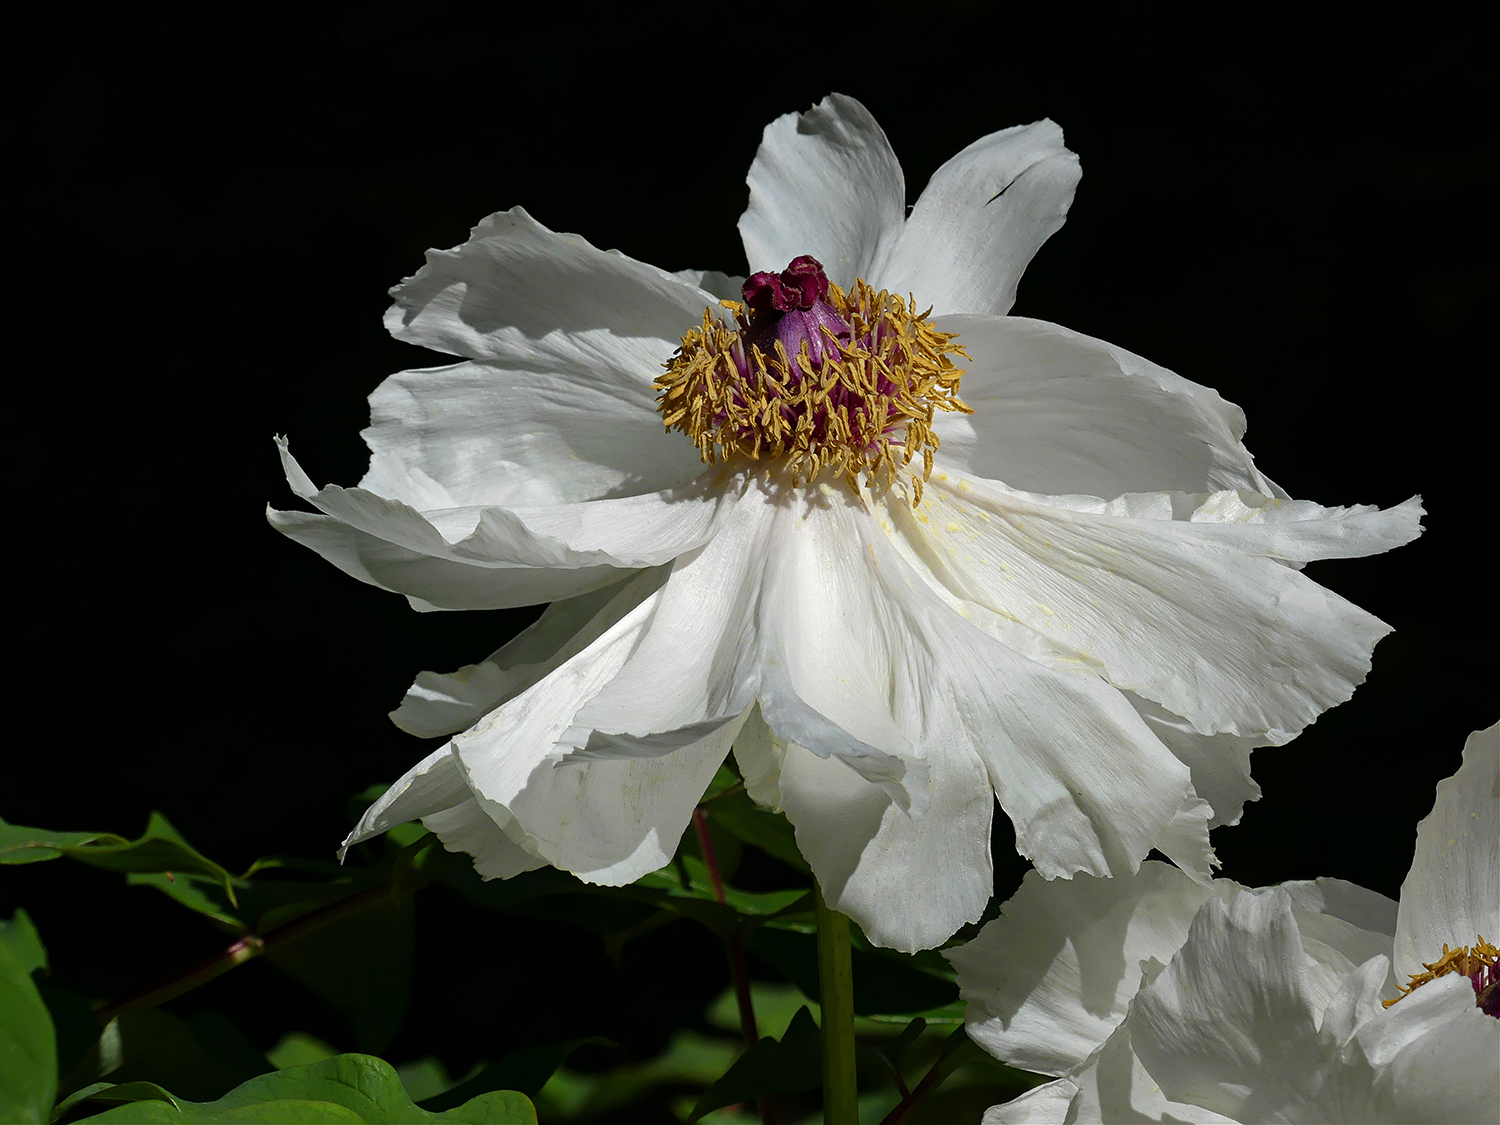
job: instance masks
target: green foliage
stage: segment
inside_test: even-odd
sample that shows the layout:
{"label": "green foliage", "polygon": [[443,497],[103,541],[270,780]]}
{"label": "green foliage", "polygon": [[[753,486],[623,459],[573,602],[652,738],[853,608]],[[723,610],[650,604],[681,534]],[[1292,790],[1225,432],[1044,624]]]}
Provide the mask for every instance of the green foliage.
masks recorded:
{"label": "green foliage", "polygon": [[361,1050],[382,1051],[388,1046],[406,1016],[412,976],[414,903],[410,893],[379,898],[363,909],[346,915],[301,940],[274,946],[266,955],[270,961],[347,1017]]}
{"label": "green foliage", "polygon": [[512,1090],[533,1096],[543,1087],[569,1055],[584,1044],[614,1046],[610,1041],[602,1037],[588,1037],[510,1052],[498,1063],[485,1068],[472,1078],[449,1090],[425,1100],[422,1105],[428,1110],[448,1110],[482,1094],[499,1090]]}
{"label": "green foliage", "polygon": [[55,832],[12,825],[0,819],[0,864],[27,864],[66,856],[97,867],[122,872],[174,875],[180,873],[206,876],[220,886],[231,904],[235,902],[234,880],[226,870],[193,849],[162,814],[153,811],[144,834],[134,842],[109,833]]}
{"label": "green foliage", "polygon": [[0,923],[0,947],[7,948],[25,972],[29,974],[47,968],[47,955],[39,934],[25,910],[18,910],[9,922]]}
{"label": "green foliage", "polygon": [[818,1088],[822,1080],[822,1052],[819,1029],[808,1008],[802,1007],[780,1039],[762,1038],[736,1061],[734,1065],[699,1098],[689,1120],[696,1121],[710,1111],[741,1102],[749,1102],[762,1095],[798,1093]]}
{"label": "green foliage", "polygon": [[[715,867],[690,828],[673,864],[626,887],[593,886],[547,866],[506,880],[482,881],[467,856],[446,852],[416,824],[356,849],[349,866],[293,857],[267,857],[237,876],[196,851],[157,813],[137,841],[99,832],[52,832],[0,823],[0,864],[28,864],[65,857],[122,874],[129,885],[154,887],[174,903],[209,957],[148,989],[94,997],[88,985],[36,986],[30,975],[48,971],[49,955],[25,911],[1,927],[0,1120],[47,1121],[521,1121],[676,1120],[742,1121],[758,1097],[786,1099],[783,1121],[816,1113],[821,1045],[816,1025],[818,979],[812,883],[786,818],[754,806],[733,772],[722,769],[702,803]],[[852,948],[863,1115],[883,1116],[931,1066],[977,1089],[1026,1085],[1023,1076],[982,1073],[965,1052],[948,1061],[931,1026],[962,1021],[952,969],[934,952],[909,957],[873,948],[855,931]],[[269,1013],[253,999],[230,1015],[178,1000],[217,991],[214,982],[251,960],[303,997]],[[435,906],[462,926],[533,949],[523,960],[491,966],[483,944],[450,963],[443,931],[423,932],[422,920]],[[723,952],[748,949],[757,972],[778,974],[786,983],[751,981],[764,1038],[745,1050]],[[704,976],[703,952],[687,967],[654,952],[683,944],[688,933],[701,935],[720,982],[695,1002],[681,985]],[[642,974],[642,1005],[611,1022],[604,1014],[620,1005],[611,991]],[[515,935],[573,934],[573,961],[553,964],[551,950]],[[598,983],[568,1006],[550,996],[581,970]],[[441,980],[447,994],[414,993],[415,979]],[[350,1049],[391,1054],[398,1068],[368,1054],[339,1054]]]}
{"label": "green foliage", "polygon": [[418,1107],[409,1099],[394,1069],[381,1059],[359,1054],[344,1054],[324,1061],[254,1077],[212,1102],[195,1102],[179,1098],[154,1083],[138,1082],[92,1089],[88,1101],[125,1103],[83,1120],[90,1122],[169,1123],[176,1125],[227,1122],[343,1123],[368,1122],[377,1125],[412,1125],[446,1121],[458,1125],[533,1125],[538,1120],[527,1096],[511,1091],[485,1093],[446,1112],[434,1113]]}
{"label": "green foliage", "polygon": [[24,913],[18,912],[0,938],[0,1122],[48,1122],[57,1088],[57,1061],[52,1020],[31,977],[31,971],[46,961],[40,942]]}

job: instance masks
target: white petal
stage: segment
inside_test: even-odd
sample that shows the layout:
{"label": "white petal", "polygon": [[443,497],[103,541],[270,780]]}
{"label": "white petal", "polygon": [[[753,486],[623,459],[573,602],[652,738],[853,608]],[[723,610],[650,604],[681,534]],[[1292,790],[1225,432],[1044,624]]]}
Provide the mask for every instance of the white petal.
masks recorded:
{"label": "white petal", "polygon": [[1209,840],[1209,823],[1213,811],[1210,805],[1192,792],[1183,802],[1166,831],[1158,840],[1156,848],[1194,881],[1207,885],[1211,880],[1212,871],[1220,865]]}
{"label": "white petal", "polygon": [[367,810],[342,844],[339,854],[340,862],[349,847],[380,834],[400,824],[451,808],[470,800],[471,794],[450,742],[427,756],[396,782]]}
{"label": "white petal", "polygon": [[747,278],[742,276],[728,275],[716,270],[706,270],[691,269],[674,271],[674,275],[689,284],[701,289],[715,298],[731,300],[738,302],[743,300],[742,287]]}
{"label": "white petal", "polygon": [[1070,1079],[1064,1078],[1037,1086],[1008,1102],[989,1107],[981,1118],[982,1125],[1061,1125],[1068,1119],[1068,1112],[1080,1090],[1078,1084]]}
{"label": "white petal", "polygon": [[778,782],[780,767],[779,754],[785,750],[784,744],[778,750],[774,736],[757,705],[752,708],[733,746],[733,753],[747,793],[758,805],[773,810],[780,810],[782,801]]}
{"label": "white petal", "polygon": [[750,189],[749,206],[738,222],[751,271],[783,271],[793,258],[809,253],[821,262],[831,280],[847,288],[857,276],[864,276],[883,241],[893,241],[903,225],[905,201],[904,175],[883,131],[863,105],[845,95],[833,94],[805,113],[784,115],[767,126],[747,179]]}
{"label": "white petal", "polygon": [[887,497],[870,513],[848,490],[823,487],[820,501],[803,513],[785,513],[773,558],[784,581],[769,589],[762,611],[762,633],[774,646],[773,653],[809,706],[869,745],[897,756],[930,757],[929,747],[948,753],[974,752],[984,762],[998,797],[1016,826],[1017,845],[1049,878],[1084,870],[1097,874],[1131,871],[1163,835],[1189,793],[1188,771],[1160,745],[1121,695],[1097,679],[1055,671],[1015,653],[964,618],[918,576],[919,559],[901,556],[888,528],[914,517],[904,501]]}
{"label": "white petal", "polygon": [[1242,411],[1213,391],[1110,344],[1040,320],[959,315],[939,318],[938,327],[958,335],[969,356],[959,393],[975,414],[941,413],[935,421],[942,464],[979,476],[1003,481],[1014,488],[1048,494],[1080,494],[1108,498],[1132,491],[1242,489],[1275,492],[1240,441],[1247,425]]}
{"label": "white petal", "polygon": [[1454,974],[1431,981],[1362,1026],[1356,1036],[1357,1060],[1376,1072],[1369,1096],[1367,1120],[1397,1122],[1461,1122],[1490,1123],[1500,1119],[1500,1020],[1485,1015],[1475,1006],[1473,990],[1467,978]]}
{"label": "white petal", "polygon": [[[1320,1095],[1320,1100],[1326,1104],[1337,1103],[1347,1095],[1348,1091],[1339,1089],[1342,1080],[1351,1073],[1346,1063],[1354,1045],[1353,1041],[1360,1026],[1381,1013],[1380,997],[1389,976],[1389,956],[1378,955],[1372,957],[1345,976],[1325,1006],[1319,1025],[1320,1049],[1325,1057],[1337,1060],[1331,1080]],[[1370,1074],[1367,1070],[1362,1085],[1367,1091]],[[1346,1113],[1341,1119],[1356,1120],[1356,1114]]]}
{"label": "white petal", "polygon": [[993,484],[934,473],[921,508],[935,578],[956,596],[1008,616],[1101,668],[1109,683],[1153,701],[1190,721],[1198,732],[1276,738],[1300,730],[1327,708],[1346,699],[1368,671],[1373,644],[1390,629],[1366,612],[1270,558],[1248,556],[1218,543],[1219,525],[1077,513],[1032,502]]}
{"label": "white petal", "polygon": [[934,752],[926,761],[929,803],[920,821],[899,808],[888,794],[834,757],[820,757],[793,742],[785,744],[778,781],[781,806],[794,827],[799,848],[811,866],[830,906],[853,919],[873,944],[910,953],[940,944],[963,924],[978,919],[994,890],[989,841],[994,796],[983,766],[972,753]]}
{"label": "white petal", "polygon": [[668,348],[652,366],[633,368],[629,374],[610,367],[604,358],[579,357],[564,363],[544,353],[527,367],[470,361],[446,367],[404,371],[385,380],[370,397],[372,423],[362,434],[372,452],[371,467],[360,486],[421,509],[483,505],[521,507],[654,492],[684,483],[703,470],[697,449],[679,435],[664,432],[651,381],[671,352]]}
{"label": "white petal", "polygon": [[1307,962],[1309,999],[1315,1011],[1323,1012],[1343,988],[1352,973],[1375,958],[1384,958],[1388,965],[1396,921],[1396,903],[1382,894],[1342,880],[1323,877],[1317,880],[1284,882],[1279,887],[1289,895]]}
{"label": "white petal", "polygon": [[551,232],[520,208],[488,216],[475,227],[465,245],[447,251],[429,250],[425,267],[390,291],[396,301],[386,314],[387,329],[400,340],[471,359],[507,362],[548,356],[547,371],[596,369],[587,378],[604,379],[607,372],[627,386],[648,386],[685,331],[700,322],[704,308],[718,302],[704,291],[667,272],[617,253],[599,251],[578,235]]}
{"label": "white petal", "polygon": [[[390,718],[399,728],[418,737],[429,738],[454,734],[476,723],[484,714],[529,688],[594,641],[612,619],[599,613],[623,590],[620,582],[603,589],[551,604],[538,620],[478,665],[468,665],[448,675],[425,671],[420,674]],[[666,575],[658,575],[646,581],[626,580],[637,603],[656,589]]]}
{"label": "white petal", "polygon": [[1438,783],[1434,810],[1418,824],[1415,857],[1401,890],[1393,966],[1399,982],[1405,983],[1411,973],[1422,972],[1421,963],[1436,961],[1445,942],[1451,947],[1473,944],[1476,935],[1500,943],[1500,723],[1471,735],[1464,746],[1462,765],[1453,776]]}
{"label": "white petal", "polygon": [[1240,1121],[1303,1121],[1307,1103],[1317,1095],[1325,1060],[1317,1038],[1317,1019],[1307,987],[1305,959],[1289,896],[1272,889],[1261,893],[1241,892],[1227,904],[1216,898],[1208,900],[1194,919],[1186,942],[1163,971],[1137,994],[1128,1016],[1132,1047],[1168,1099],[1198,1105]]}
{"label": "white petal", "polygon": [[[512,509],[489,507],[426,512],[363,489],[316,488],[290,454],[284,439],[277,439],[292,490],[338,523],[331,525],[288,513],[270,513],[271,523],[353,575],[445,608],[497,608],[571,596],[608,584],[610,571],[659,565],[711,539],[717,522],[733,507],[738,485],[727,470],[710,471],[681,487],[662,492],[579,503]],[[534,597],[537,589],[551,591],[546,598]]]}
{"label": "white petal", "polygon": [[1189,722],[1132,693],[1127,693],[1127,697],[1155,735],[1179,760],[1189,767],[1195,792],[1210,804],[1213,812],[1207,827],[1237,824],[1242,817],[1244,803],[1260,798],[1261,788],[1251,775],[1251,751],[1256,747],[1286,742],[1286,738],[1244,737],[1226,734],[1204,735],[1195,731]]}
{"label": "white petal", "polygon": [[995,132],[972,143],[938,169],[916,203],[898,239],[884,250],[866,279],[878,287],[915,296],[920,307],[932,306],[938,313],[968,312],[1003,315],[1012,307],[1021,274],[1042,243],[1062,226],[1081,174],[1077,157],[1064,147],[1061,128],[1048,120]]}
{"label": "white petal", "polygon": [[765,563],[764,538],[773,510],[754,487],[718,527],[716,535],[700,549],[677,558],[654,606],[649,625],[621,668],[577,716],[577,725],[604,732],[645,735],[672,730],[709,720],[721,722],[741,714],[754,702],[757,684],[753,624]]}
{"label": "white petal", "polygon": [[268,522],[288,537],[313,550],[351,577],[385,590],[405,594],[417,610],[511,608],[571,597],[620,581],[621,571],[618,567],[603,565],[570,569],[490,568],[438,557],[392,543],[325,515],[267,509]]}
{"label": "white petal", "polygon": [[[1021,1069],[1059,1075],[1084,1062],[1120,1024],[1140,983],[1140,962],[1148,957],[1168,962],[1186,940],[1194,914],[1217,891],[1200,885],[1170,865],[1147,860],[1136,874],[1110,878],[1079,876],[1069,881],[1047,882],[1031,871],[995,920],[987,924],[973,940],[944,954],[956,967],[962,998],[967,1002],[966,1025],[971,1038],[995,1056]],[[1219,880],[1217,894],[1231,894],[1236,885]]]}
{"label": "white petal", "polygon": [[508,807],[539,853],[554,866],[571,871],[587,882],[621,886],[671,862],[698,801],[727,755],[741,723],[736,719],[719,725],[700,738],[660,756],[538,765]]}
{"label": "white petal", "polygon": [[[982,1120],[1028,1125],[1036,1121],[1194,1123],[1198,1125],[1235,1125],[1233,1120],[1201,1107],[1169,1100],[1132,1050],[1128,1023],[1118,1028],[1087,1063],[1068,1077],[1033,1091],[1032,1095],[1055,1086],[1055,1092],[1037,1098],[1034,1103],[1024,1101],[1028,1096],[989,1110]],[[1069,1088],[1075,1091],[1068,1104],[1066,1117],[1056,1115],[1056,1108]],[[1035,1104],[1039,1115],[1031,1117],[1026,1111]]]}
{"label": "white petal", "polygon": [[424,816],[422,820],[424,827],[436,834],[446,850],[469,855],[478,874],[485,879],[505,879],[546,865],[546,860],[526,847],[524,834],[511,818],[506,818],[508,831],[502,830],[492,815],[481,809],[478,799],[470,798],[457,806]]}
{"label": "white petal", "polygon": [[1424,511],[1419,495],[1385,510],[1372,505],[1333,507],[1241,490],[1226,490],[1212,493],[1127,493],[1108,501],[1086,496],[1026,495],[1032,501],[1084,514],[1191,523],[1204,540],[1251,555],[1277,559],[1295,565],[1319,559],[1363,557],[1409,543],[1423,533],[1420,521]]}
{"label": "white petal", "polygon": [[[650,733],[638,740],[615,739],[601,750],[590,740],[592,722],[622,728],[633,719],[595,701],[639,649],[667,590],[659,587],[642,600],[639,589],[625,587],[585,630],[597,638],[454,740],[462,768],[481,808],[503,826],[512,816],[529,849],[559,867],[592,882],[623,884],[670,861],[698,799],[728,752],[743,716],[698,723],[685,737],[683,717],[671,710],[678,700],[665,691],[631,703],[656,705],[654,716],[638,710]],[[643,575],[637,582],[661,582],[664,573]],[[687,714],[688,723],[703,719],[701,714]]]}

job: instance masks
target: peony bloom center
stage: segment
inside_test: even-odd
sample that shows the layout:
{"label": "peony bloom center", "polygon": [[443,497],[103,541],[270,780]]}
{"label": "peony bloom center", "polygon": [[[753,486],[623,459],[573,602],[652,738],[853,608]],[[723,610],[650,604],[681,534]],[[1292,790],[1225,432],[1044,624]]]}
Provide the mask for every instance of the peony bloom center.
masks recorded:
{"label": "peony bloom center", "polygon": [[693,439],[705,464],[736,455],[782,463],[795,485],[811,480],[826,468],[857,488],[861,474],[869,485],[880,475],[888,487],[920,454],[921,470],[910,472],[912,504],[920,501],[923,481],[930,475],[938,439],[931,426],[937,410],[972,413],[956,395],[962,372],[949,355],[968,357],[952,335],[935,330],[926,313],[916,315],[899,296],[874,290],[860,278],[848,294],[828,280],[819,261],[803,254],[778,275],[765,271],[751,276],[741,288],[745,303],[721,302],[733,315],[737,327],[728,327],[711,308],[705,310],[701,328],[690,329],[655,384],[664,424]]}
{"label": "peony bloom center", "polygon": [[1442,954],[1434,963],[1424,963],[1424,972],[1411,975],[1409,984],[1400,987],[1402,995],[1382,1003],[1388,1008],[1422,985],[1439,977],[1458,972],[1469,979],[1476,995],[1476,1005],[1487,1015],[1500,1019],[1500,950],[1478,935],[1474,946],[1461,946],[1451,950],[1444,942]]}

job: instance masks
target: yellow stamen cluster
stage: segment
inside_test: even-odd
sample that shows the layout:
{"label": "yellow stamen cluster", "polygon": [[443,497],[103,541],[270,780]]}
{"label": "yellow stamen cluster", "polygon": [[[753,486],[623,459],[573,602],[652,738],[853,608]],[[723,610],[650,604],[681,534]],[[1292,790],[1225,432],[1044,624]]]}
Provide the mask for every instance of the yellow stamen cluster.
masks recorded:
{"label": "yellow stamen cluster", "polygon": [[1457,972],[1469,978],[1475,973],[1495,965],[1500,958],[1500,949],[1486,941],[1482,936],[1477,936],[1474,946],[1461,946],[1453,950],[1444,942],[1442,954],[1434,963],[1424,963],[1425,972],[1410,975],[1410,983],[1404,986],[1398,985],[1401,995],[1393,999],[1383,1001],[1383,1006],[1387,1008],[1398,1002],[1418,987],[1442,976]]}
{"label": "yellow stamen cluster", "polygon": [[826,468],[856,487],[861,473],[869,485],[881,469],[888,487],[920,451],[923,469],[911,473],[913,506],[918,503],[939,441],[931,426],[937,410],[973,413],[956,395],[963,369],[953,365],[951,353],[969,358],[952,334],[937,331],[927,318],[931,311],[915,316],[901,298],[856,280],[849,296],[830,282],[827,301],[852,328],[850,340],[839,340],[824,326],[823,362],[814,365],[806,340],[794,358],[777,339],[769,355],[747,341],[753,313],[737,302],[721,302],[734,316],[739,329],[729,328],[708,308],[700,328],[691,329],[655,384],[660,391],[658,405],[668,430],[678,429],[694,441],[705,464],[737,454],[783,462],[794,484],[810,481]]}

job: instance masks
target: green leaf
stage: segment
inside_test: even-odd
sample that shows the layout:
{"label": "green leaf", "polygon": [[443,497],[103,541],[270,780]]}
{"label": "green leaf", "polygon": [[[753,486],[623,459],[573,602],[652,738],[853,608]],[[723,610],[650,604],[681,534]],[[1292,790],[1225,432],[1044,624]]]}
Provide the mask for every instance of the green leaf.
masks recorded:
{"label": "green leaf", "polygon": [[581,1045],[590,1044],[613,1047],[615,1043],[602,1037],[596,1036],[508,1052],[500,1061],[485,1068],[472,1078],[451,1089],[420,1102],[423,1108],[435,1111],[453,1108],[480,1094],[498,1090],[515,1090],[527,1095],[535,1095],[565,1060]]}
{"label": "green leaf", "polygon": [[367,1122],[376,1125],[421,1125],[443,1121],[456,1125],[535,1125],[536,1114],[528,1097],[513,1091],[488,1092],[444,1113],[431,1113],[411,1103],[394,1069],[383,1060],[366,1055],[346,1054],[305,1066],[291,1068],[249,1080],[214,1102],[188,1102],[146,1082],[98,1090],[89,1096],[96,1100],[132,1101],[84,1120],[89,1122],[158,1123],[165,1125],[206,1125],[223,1122],[311,1123],[316,1122]]}
{"label": "green leaf", "polygon": [[106,1078],[118,1084],[157,1083],[190,1100],[205,1100],[219,1096],[236,1085],[272,1069],[268,1060],[225,1015],[206,1010],[186,1019],[160,1008],[125,1012],[111,1021],[78,1068],[67,1075],[73,1085]]}
{"label": "green leaf", "polygon": [[[920,1013],[934,1023],[938,1017],[930,1013],[958,1000],[956,983],[926,972],[903,955],[892,957],[856,948],[851,953],[854,982],[854,1011],[861,1016],[898,1015],[907,1018]],[[766,926],[754,928],[746,937],[746,947],[768,961],[809,996],[819,995],[816,941],[812,934]]]}
{"label": "green leaf", "polygon": [[189,909],[212,918],[235,932],[243,932],[249,927],[228,901],[223,887],[216,879],[186,872],[166,871],[162,872],[131,872],[127,874],[127,883],[133,885],[152,886]]}
{"label": "green leaf", "polygon": [[916,1017],[910,1021],[898,1035],[883,1043],[875,1046],[871,1052],[896,1083],[904,1095],[910,1088],[903,1072],[903,1056],[907,1050],[921,1035],[927,1025],[926,1020],[921,1017]]}
{"label": "green leaf", "polygon": [[[680,855],[679,861],[687,876],[686,882],[671,868],[649,873],[636,881],[635,887],[662,893],[669,898],[680,899],[689,898],[719,904],[705,862],[696,855]],[[777,914],[808,895],[805,889],[764,892],[747,892],[731,886],[724,887],[727,906],[740,915],[755,917]],[[661,903],[668,908],[673,908],[671,903]]]}
{"label": "green leaf", "polygon": [[797,845],[793,828],[784,815],[760,808],[742,789],[729,792],[712,800],[707,809],[711,821],[745,843],[758,848],[799,871],[811,872]]}
{"label": "green leaf", "polygon": [[25,910],[18,909],[10,921],[0,924],[0,945],[7,947],[28,974],[47,967],[47,955],[39,935]]}
{"label": "green leaf", "polygon": [[59,1078],[59,1092],[69,1091],[78,1084],[71,1081],[74,1070],[97,1043],[102,1031],[95,1015],[93,1006],[83,995],[41,984],[38,990],[54,1024]]}
{"label": "green leaf", "polygon": [[30,863],[66,856],[97,867],[122,872],[171,873],[192,873],[207,876],[220,885],[231,904],[236,902],[233,877],[223,868],[194,850],[162,814],[153,811],[144,834],[134,842],[110,833],[58,832],[12,825],[0,819],[0,864]]}
{"label": "green leaf", "polygon": [[722,1077],[712,1084],[698,1099],[689,1121],[695,1121],[713,1110],[737,1103],[750,1101],[762,1094],[790,1094],[815,1089],[822,1084],[822,1047],[819,1029],[807,1007],[802,1007],[780,1039],[763,1038],[741,1056]]}
{"label": "green leaf", "polygon": [[545,1112],[550,1119],[583,1119],[607,1121],[634,1121],[642,1119],[632,1109],[663,1087],[707,1087],[728,1069],[741,1052],[738,1044],[721,1038],[705,1036],[692,1030],[680,1030],[673,1036],[664,1052],[644,1062],[619,1066],[602,1074],[583,1074],[564,1067],[559,1069],[536,1096],[539,1112]]}
{"label": "green leaf", "polygon": [[743,782],[738,774],[726,764],[718,768],[714,777],[709,784],[699,803],[705,803],[717,800],[726,795],[726,791],[742,786]]}
{"label": "green leaf", "polygon": [[411,894],[394,894],[291,941],[271,947],[263,956],[341,1012],[349,1021],[357,1045],[365,1050],[382,1050],[391,1042],[406,1016],[412,979],[414,914]]}
{"label": "green leaf", "polygon": [[56,1048],[52,1021],[32,979],[28,965],[13,951],[9,942],[0,942],[0,1121],[33,1123],[48,1121],[57,1086]]}

